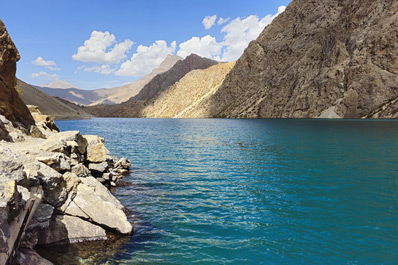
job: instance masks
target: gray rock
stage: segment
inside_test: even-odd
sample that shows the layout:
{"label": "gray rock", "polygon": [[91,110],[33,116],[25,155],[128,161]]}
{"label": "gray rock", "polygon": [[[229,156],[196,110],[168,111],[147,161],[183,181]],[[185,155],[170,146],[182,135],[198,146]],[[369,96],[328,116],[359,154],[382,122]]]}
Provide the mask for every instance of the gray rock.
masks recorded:
{"label": "gray rock", "polygon": [[76,152],[78,151],[81,155],[86,153],[87,143],[86,139],[81,135],[79,131],[65,131],[67,132],[62,132],[54,134],[48,137],[48,139],[43,143],[42,148],[44,150],[54,152],[61,152],[66,154]]}
{"label": "gray rock", "polygon": [[15,261],[16,264],[31,265],[53,265],[53,263],[45,259],[38,254],[32,249],[19,249],[16,256]]}
{"label": "gray rock", "polygon": [[23,170],[24,168],[21,160],[21,156],[13,152],[4,144],[0,142],[0,182],[6,182],[14,180],[20,185],[27,187],[28,183],[26,175]]}
{"label": "gray rock", "polygon": [[37,157],[37,160],[44,163],[54,169],[60,172],[70,170],[71,168],[70,162],[70,158],[65,155],[66,154],[60,153],[54,153],[54,154],[47,156],[41,156]]}
{"label": "gray rock", "polygon": [[64,244],[82,242],[86,241],[101,240],[106,240],[107,238],[105,230],[99,226],[93,224],[82,219],[78,217],[71,216],[65,215],[57,215],[51,219],[49,228],[39,235],[39,244],[57,244],[61,245]]}
{"label": "gray rock", "polygon": [[101,162],[106,161],[109,152],[104,145],[104,139],[96,135],[84,135],[84,137],[87,141],[88,145],[87,146],[87,159],[91,162],[97,163]]}
{"label": "gray rock", "polygon": [[71,172],[76,174],[78,177],[83,178],[90,176],[90,171],[87,167],[80,163],[74,166],[73,165]]}
{"label": "gray rock", "polygon": [[62,179],[62,175],[58,172],[45,164],[35,161],[33,162],[25,163],[25,165],[24,170],[29,180],[32,180],[33,183],[37,179],[41,186],[42,185],[44,190],[49,190],[49,191],[53,190],[61,183]]}
{"label": "gray rock", "polygon": [[114,166],[115,168],[128,169],[131,167],[131,163],[127,158],[123,157],[124,158],[119,159],[117,163]]}
{"label": "gray rock", "polygon": [[117,231],[123,234],[130,234],[132,231],[132,227],[122,209],[123,207],[111,193],[98,181],[95,178],[90,177],[81,179],[82,182],[77,187],[75,196],[69,196],[66,202],[59,208],[66,214],[80,217],[89,221],[107,228],[111,230]]}
{"label": "gray rock", "polygon": [[5,203],[1,203],[0,201],[0,253],[7,253],[9,249],[7,242],[7,240],[10,236],[10,232],[9,228],[8,219],[9,208]]}
{"label": "gray rock", "polygon": [[101,163],[90,163],[89,165],[89,169],[92,170],[103,173],[104,172],[106,171],[108,167],[108,163],[105,161]]}
{"label": "gray rock", "polygon": [[50,226],[50,220],[52,216],[54,211],[54,207],[50,205],[45,203],[41,203],[38,207],[30,223],[29,224],[28,229],[32,230],[33,229],[37,228],[44,229]]}

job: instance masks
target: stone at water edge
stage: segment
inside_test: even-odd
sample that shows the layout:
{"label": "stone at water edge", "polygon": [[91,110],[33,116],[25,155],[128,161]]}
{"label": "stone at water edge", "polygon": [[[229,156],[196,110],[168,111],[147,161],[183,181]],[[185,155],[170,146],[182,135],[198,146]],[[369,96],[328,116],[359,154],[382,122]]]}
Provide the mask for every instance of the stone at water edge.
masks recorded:
{"label": "stone at water edge", "polygon": [[51,219],[50,222],[49,228],[39,235],[39,244],[64,244],[81,242],[85,241],[102,240],[106,240],[107,238],[105,230],[99,226],[86,221],[78,217],[71,216],[65,215],[56,215],[56,217]]}
{"label": "stone at water edge", "polygon": [[[80,180],[84,183],[79,183],[76,188],[76,192],[73,196],[69,196],[65,203],[58,209],[62,211],[66,214],[83,218],[95,224],[101,225],[102,227],[106,227],[110,230],[116,231],[122,234],[131,234],[133,230],[132,226],[128,221],[126,216],[121,208],[121,207],[125,208],[118,201],[109,191],[105,192],[106,188],[98,181],[92,177],[84,178]],[[88,179],[91,182],[87,182]]]}
{"label": "stone at water edge", "polygon": [[103,162],[101,163],[90,163],[88,168],[91,170],[92,170],[103,173],[104,172],[106,171],[108,167],[108,163],[107,162]]}
{"label": "stone at water edge", "polygon": [[104,144],[104,138],[100,137],[96,135],[84,135],[83,137],[86,139],[88,144],[87,149],[87,159],[91,162],[97,163],[101,162],[106,161],[109,152],[106,148]]}

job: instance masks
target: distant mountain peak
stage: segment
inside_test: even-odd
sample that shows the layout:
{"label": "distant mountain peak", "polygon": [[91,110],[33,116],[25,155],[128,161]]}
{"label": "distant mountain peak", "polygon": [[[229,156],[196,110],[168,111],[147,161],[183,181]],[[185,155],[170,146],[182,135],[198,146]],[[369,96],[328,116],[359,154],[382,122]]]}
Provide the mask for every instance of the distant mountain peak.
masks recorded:
{"label": "distant mountain peak", "polygon": [[56,80],[56,81],[46,84],[40,85],[40,87],[45,87],[57,89],[67,89],[72,88],[79,89],[78,87],[71,84],[67,82],[60,80]]}
{"label": "distant mountain peak", "polygon": [[176,62],[183,60],[183,58],[179,56],[175,55],[169,54],[163,61],[159,66],[158,68],[163,69],[163,68],[167,68],[167,70],[173,66]]}

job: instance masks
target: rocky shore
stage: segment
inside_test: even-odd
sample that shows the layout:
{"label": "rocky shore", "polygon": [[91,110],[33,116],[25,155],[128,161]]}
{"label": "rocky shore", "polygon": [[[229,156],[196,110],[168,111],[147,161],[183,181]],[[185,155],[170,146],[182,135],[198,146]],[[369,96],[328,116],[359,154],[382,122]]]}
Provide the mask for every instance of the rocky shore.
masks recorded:
{"label": "rocky shore", "polygon": [[37,126],[44,136],[43,138],[34,138],[25,134],[20,130],[12,125],[4,116],[0,116],[0,120],[11,136],[8,142],[0,141],[0,238],[0,264],[5,264],[12,260],[14,264],[52,264],[39,256],[33,249],[37,245],[69,244],[78,242],[107,239],[107,232],[129,235],[133,230],[132,225],[128,222],[125,208],[110,192],[107,187],[116,186],[123,176],[129,172],[130,162],[126,158],[118,159],[109,155],[108,151],[104,144],[104,139],[95,135],[83,135],[76,131],[58,132],[56,126],[47,118],[43,118],[36,108],[33,116],[37,121]]}

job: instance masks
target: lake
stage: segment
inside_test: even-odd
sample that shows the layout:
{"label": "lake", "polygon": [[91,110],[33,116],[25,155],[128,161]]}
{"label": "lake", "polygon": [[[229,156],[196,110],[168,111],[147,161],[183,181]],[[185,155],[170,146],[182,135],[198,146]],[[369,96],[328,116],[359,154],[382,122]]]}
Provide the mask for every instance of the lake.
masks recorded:
{"label": "lake", "polygon": [[[135,233],[132,238],[117,246],[115,252],[100,260],[91,259],[93,263],[108,264],[398,264],[398,121],[388,120],[306,120],[256,119],[104,119],[57,121],[61,130],[79,130],[84,134],[98,134],[106,139],[105,143],[112,155],[128,157],[132,162],[132,174],[124,179],[131,182],[131,186],[118,188],[114,195],[132,211]],[[79,257],[89,265],[90,259]]]}

